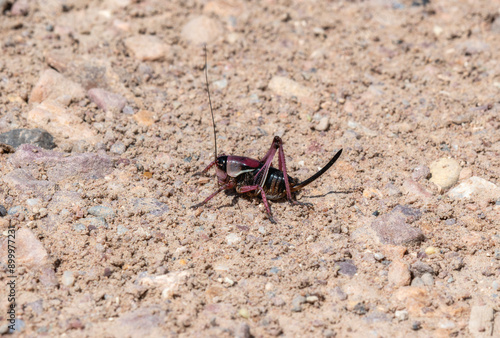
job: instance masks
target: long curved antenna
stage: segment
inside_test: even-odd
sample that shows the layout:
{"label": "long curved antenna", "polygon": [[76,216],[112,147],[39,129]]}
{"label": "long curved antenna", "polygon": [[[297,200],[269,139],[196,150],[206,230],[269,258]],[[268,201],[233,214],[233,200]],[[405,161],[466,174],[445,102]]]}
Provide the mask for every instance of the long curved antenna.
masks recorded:
{"label": "long curved antenna", "polygon": [[211,113],[212,121],[213,125],[214,137],[215,150],[214,155],[214,160],[217,161],[217,153],[216,132],[216,128],[215,124],[213,111],[210,94],[208,78],[208,73],[207,52],[207,48],[205,43],[204,47],[205,57],[205,68],[206,86],[209,100],[209,104]]}

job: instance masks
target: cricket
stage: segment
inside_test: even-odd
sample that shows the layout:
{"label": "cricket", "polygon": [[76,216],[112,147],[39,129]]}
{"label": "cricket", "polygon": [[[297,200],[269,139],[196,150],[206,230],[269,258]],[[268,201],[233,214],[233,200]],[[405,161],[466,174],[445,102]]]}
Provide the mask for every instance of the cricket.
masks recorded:
{"label": "cricket", "polygon": [[[219,188],[200,203],[190,206],[194,209],[204,205],[222,191],[234,189],[240,194],[245,194],[256,197],[260,195],[266,210],[269,219],[272,223],[276,223],[272,215],[268,200],[279,200],[286,197],[289,202],[294,205],[301,205],[312,206],[312,204],[300,202],[296,200],[295,193],[299,191],[316,180],[329,169],[330,169],[342,154],[341,148],[323,168],[307,179],[301,182],[297,179],[288,175],[285,158],[282,139],[275,135],[270,148],[266,154],[259,160],[247,157],[230,155],[217,155],[217,136],[214,115],[211,101],[208,76],[207,50],[205,45],[204,49],[205,57],[205,77],[214,134],[214,160],[204,169],[200,172],[195,173],[193,176],[207,173],[214,165],[218,182]],[[278,154],[278,168],[272,167],[272,162],[277,152]]]}

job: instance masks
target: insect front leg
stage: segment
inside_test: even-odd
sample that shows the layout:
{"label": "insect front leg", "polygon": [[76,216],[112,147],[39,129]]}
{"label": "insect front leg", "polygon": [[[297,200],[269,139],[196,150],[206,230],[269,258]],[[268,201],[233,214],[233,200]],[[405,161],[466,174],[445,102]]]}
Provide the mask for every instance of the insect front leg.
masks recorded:
{"label": "insect front leg", "polygon": [[240,188],[239,192],[243,194],[252,191],[256,190],[260,191],[262,198],[264,204],[270,221],[275,224],[276,222],[272,216],[268,202],[266,195],[263,188],[261,186],[257,185],[253,185],[251,186],[244,186]]}
{"label": "insect front leg", "polygon": [[195,173],[191,176],[199,176],[206,173],[209,169],[215,165],[217,161],[215,160],[216,161],[212,161],[206,168],[201,171]]}
{"label": "insect front leg", "polygon": [[214,197],[222,191],[224,190],[228,190],[234,188],[234,183],[232,182],[230,182],[226,184],[219,187],[218,190],[213,193],[209,196],[203,201],[197,204],[191,206],[190,208],[195,209],[205,204]]}

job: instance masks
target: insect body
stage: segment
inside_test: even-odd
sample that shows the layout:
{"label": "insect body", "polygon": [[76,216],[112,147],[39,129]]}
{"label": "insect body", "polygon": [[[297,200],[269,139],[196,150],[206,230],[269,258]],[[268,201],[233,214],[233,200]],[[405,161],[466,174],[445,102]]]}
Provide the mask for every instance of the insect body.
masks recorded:
{"label": "insect body", "polygon": [[[208,83],[207,65],[205,69],[206,82],[214,130],[215,148],[214,160],[201,172],[196,174],[206,173],[211,168],[215,166],[217,179],[218,177],[219,188],[202,202],[192,206],[192,208],[196,208],[206,203],[223,190],[235,189],[239,194],[250,194],[256,196],[261,196],[270,220],[275,223],[269,207],[268,200],[277,200],[285,197],[293,204],[299,204],[312,205],[308,203],[300,203],[293,198],[295,193],[314,181],[324,173],[335,163],[342,153],[342,149],[338,151],[330,161],[319,171],[309,178],[302,182],[288,175],[284,156],[283,143],[280,137],[275,136],[268,152],[262,159],[258,160],[251,158],[238,156],[226,155],[217,156],[216,133]],[[271,167],[271,163],[277,151],[278,153],[278,168]]]}

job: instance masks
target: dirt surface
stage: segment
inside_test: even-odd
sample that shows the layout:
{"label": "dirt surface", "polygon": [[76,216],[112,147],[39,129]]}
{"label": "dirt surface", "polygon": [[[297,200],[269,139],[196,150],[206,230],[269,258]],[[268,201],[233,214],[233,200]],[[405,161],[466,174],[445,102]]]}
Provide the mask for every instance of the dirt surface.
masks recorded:
{"label": "dirt surface", "polygon": [[[1,281],[6,286],[10,279],[7,244],[9,226],[16,228],[16,332],[23,336],[120,337],[168,336],[259,337],[276,336],[399,337],[500,336],[500,179],[500,1],[285,1],[152,1],[0,0],[0,144]],[[269,148],[274,135],[282,136],[289,175],[304,180],[326,164],[336,151],[343,149],[342,157],[327,173],[296,195],[299,201],[314,203],[312,208],[291,205],[285,200],[270,203],[277,224],[270,223],[261,199],[242,197],[233,192],[222,193],[198,210],[189,209],[218,189],[213,170],[205,177],[191,176],[214,160],[214,143],[204,76],[203,42],[208,42],[209,74],[219,153],[261,158]],[[0,302],[1,333],[7,333],[9,300],[2,290]],[[37,128],[47,131],[26,131],[9,134],[11,130]]]}

